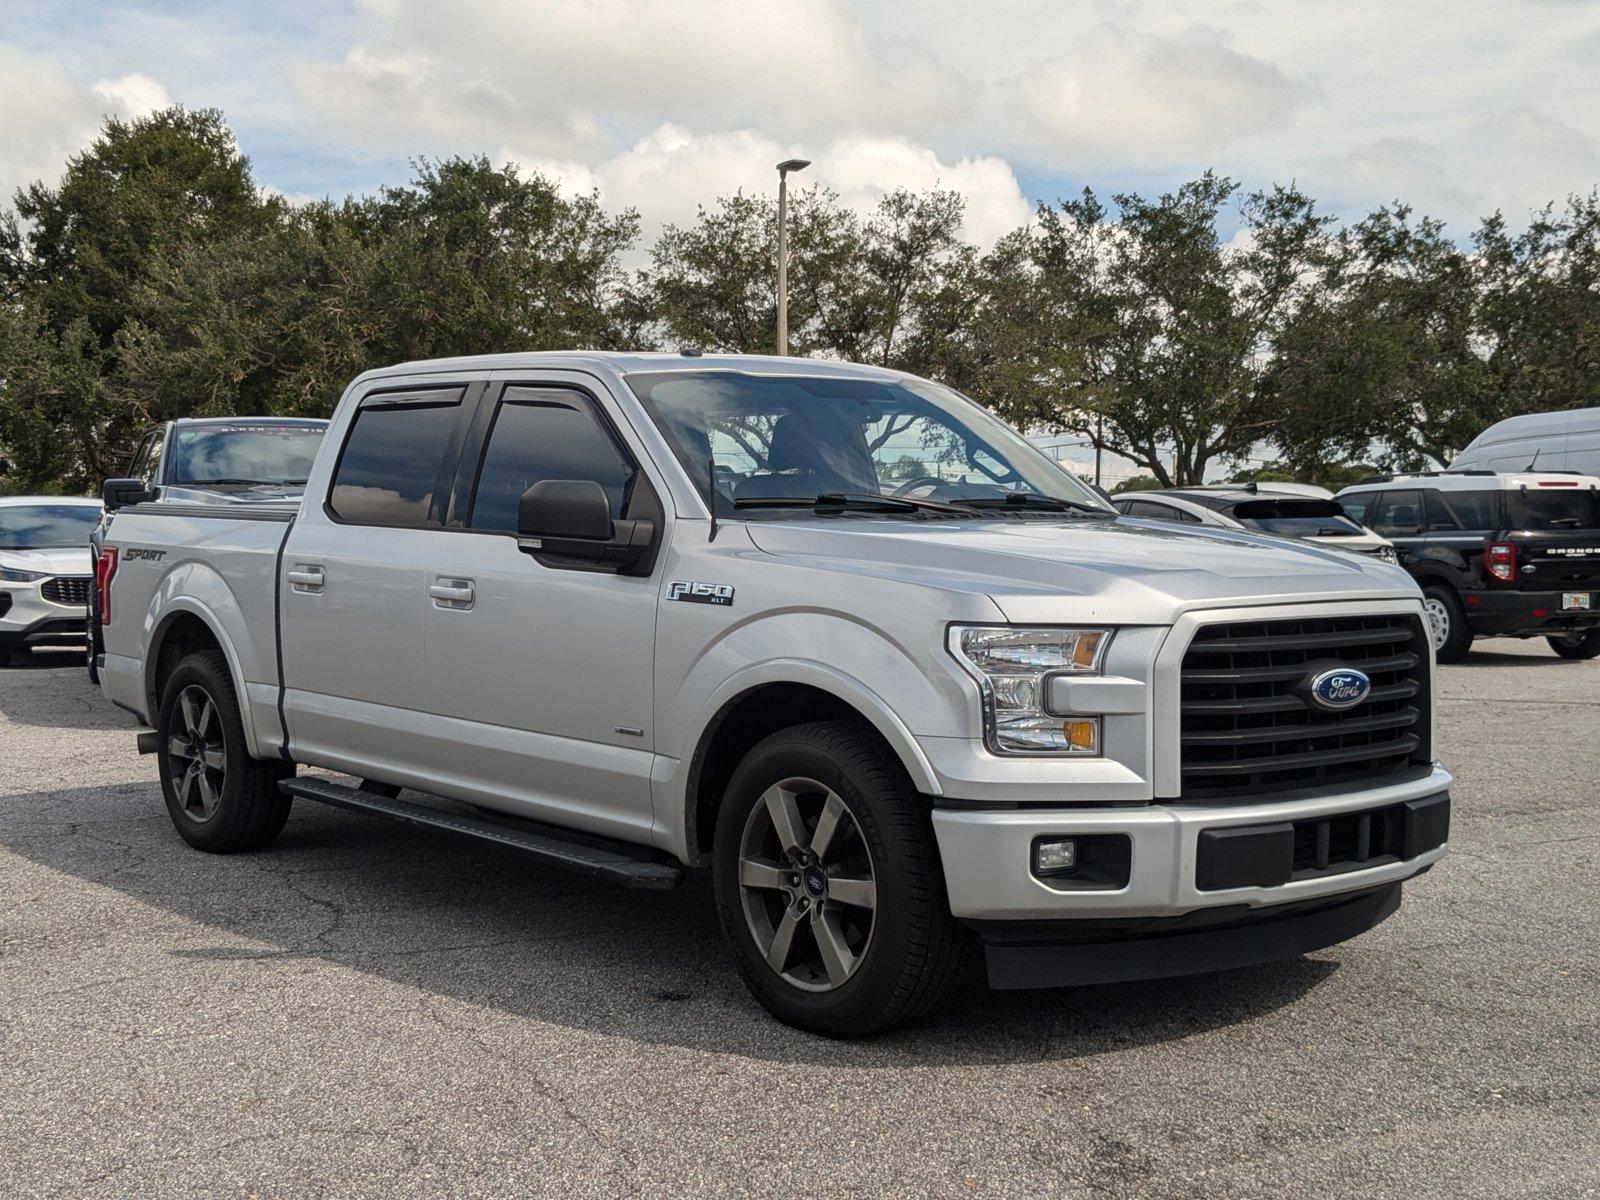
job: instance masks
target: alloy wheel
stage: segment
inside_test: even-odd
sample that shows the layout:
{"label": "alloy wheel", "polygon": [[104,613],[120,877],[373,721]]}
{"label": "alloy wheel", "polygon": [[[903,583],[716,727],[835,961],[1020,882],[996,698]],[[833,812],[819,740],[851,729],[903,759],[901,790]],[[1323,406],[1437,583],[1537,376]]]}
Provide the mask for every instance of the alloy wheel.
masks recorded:
{"label": "alloy wheel", "polygon": [[169,730],[167,753],[169,776],[179,805],[187,816],[199,823],[209,821],[216,813],[222,797],[225,775],[225,749],[222,720],[210,695],[200,685],[189,685],[179,693],[177,706]]}
{"label": "alloy wheel", "polygon": [[871,854],[853,813],[837,792],[810,778],[789,778],[773,785],[762,795],[747,818],[740,844],[739,883],[743,910],[750,933],[769,967],[789,983],[806,991],[827,992],[846,984],[865,960],[876,922],[876,881]]}

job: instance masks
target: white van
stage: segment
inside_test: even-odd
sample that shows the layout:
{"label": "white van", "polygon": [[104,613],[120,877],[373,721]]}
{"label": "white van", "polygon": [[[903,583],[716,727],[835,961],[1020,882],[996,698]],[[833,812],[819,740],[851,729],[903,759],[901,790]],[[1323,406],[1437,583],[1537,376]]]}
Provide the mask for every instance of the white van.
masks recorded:
{"label": "white van", "polygon": [[1600,407],[1525,414],[1498,421],[1474,439],[1450,464],[1449,470],[1486,469],[1501,473],[1535,471],[1564,471],[1587,475],[1600,475]]}

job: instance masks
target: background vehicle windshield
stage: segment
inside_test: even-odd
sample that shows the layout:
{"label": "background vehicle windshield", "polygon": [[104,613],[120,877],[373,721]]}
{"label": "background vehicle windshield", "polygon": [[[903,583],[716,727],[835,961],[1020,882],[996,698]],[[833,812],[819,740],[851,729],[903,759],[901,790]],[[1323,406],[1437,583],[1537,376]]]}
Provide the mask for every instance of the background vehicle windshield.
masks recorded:
{"label": "background vehicle windshield", "polygon": [[1511,529],[1528,530],[1600,528],[1600,492],[1587,488],[1530,488],[1525,490],[1514,489],[1507,492],[1508,524]]}
{"label": "background vehicle windshield", "polygon": [[0,506],[0,549],[30,549],[86,547],[92,530],[100,519],[100,508],[89,505],[47,505]]}
{"label": "background vehicle windshield", "polygon": [[1018,491],[1111,510],[1091,490],[981,408],[948,389],[922,381],[883,382],[849,378],[768,376],[719,371],[632,374],[627,380],[704,496],[715,460],[717,513],[760,518],[779,517],[783,512],[733,504],[776,498],[813,498],[822,493],[890,495],[945,502],[997,499]]}
{"label": "background vehicle windshield", "polygon": [[1250,501],[1235,506],[1230,515],[1247,528],[1276,535],[1294,537],[1355,536],[1363,533],[1362,527],[1348,517],[1338,502],[1307,499],[1303,500],[1276,499],[1268,501]]}
{"label": "background vehicle windshield", "polygon": [[172,481],[178,485],[239,481],[279,485],[304,483],[324,432],[322,427],[292,426],[219,426],[179,429],[174,439],[174,465]]}

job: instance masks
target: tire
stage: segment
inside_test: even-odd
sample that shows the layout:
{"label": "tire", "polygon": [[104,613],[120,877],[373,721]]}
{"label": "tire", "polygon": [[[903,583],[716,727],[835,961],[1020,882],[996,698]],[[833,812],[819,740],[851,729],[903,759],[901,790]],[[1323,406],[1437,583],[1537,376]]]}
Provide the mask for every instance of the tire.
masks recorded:
{"label": "tire", "polygon": [[1563,658],[1577,660],[1593,659],[1600,656],[1600,629],[1593,629],[1564,637],[1550,637],[1546,639],[1554,651]]}
{"label": "tire", "polygon": [[[868,1036],[922,1018],[945,1000],[958,978],[965,947],[965,932],[951,915],[928,808],[898,763],[865,728],[851,721],[804,724],[772,734],[748,753],[730,780],[717,821],[713,850],[713,879],[719,916],[737,968],[755,998],[780,1021],[824,1035],[843,1038]],[[796,836],[784,837],[778,828],[781,819]],[[786,923],[790,936],[777,948]],[[826,822],[831,835],[816,836]]]}
{"label": "tire", "polygon": [[1443,585],[1431,585],[1424,588],[1424,605],[1437,661],[1441,663],[1454,663],[1464,658],[1469,650],[1474,636],[1468,625],[1464,608],[1454,589]]}
{"label": "tire", "polygon": [[182,659],[164,684],[158,718],[159,748],[157,755],[162,790],[173,825],[190,846],[215,854],[257,849],[270,843],[280,834],[289,814],[292,800],[278,791],[278,782],[294,773],[293,764],[253,759],[248,755],[235,690],[223,656],[217,651],[196,651]]}

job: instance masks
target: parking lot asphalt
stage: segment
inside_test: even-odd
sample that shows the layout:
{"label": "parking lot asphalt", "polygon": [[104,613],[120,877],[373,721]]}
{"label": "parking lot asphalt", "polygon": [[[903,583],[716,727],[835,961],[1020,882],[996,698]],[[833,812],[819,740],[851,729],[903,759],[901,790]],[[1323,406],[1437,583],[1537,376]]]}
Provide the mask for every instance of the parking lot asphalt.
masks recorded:
{"label": "parking lot asphalt", "polygon": [[976,981],[934,1022],[867,1043],[834,1043],[776,1025],[747,996],[721,951],[707,885],[659,895],[618,891],[487,849],[303,802],[269,852],[218,858],[188,850],[169,826],[151,761],[135,754],[132,719],[107,705],[76,666],[0,670],[0,1196],[32,1196],[1057,1195],[1096,1197],[1564,1197],[1600,1195],[1600,663],[1562,662],[1541,644],[1497,641],[1441,673],[1440,754],[1459,777],[1449,858],[1408,888],[1400,913],[1358,940],[1293,962],[1182,980],[1050,992],[992,993]]}

